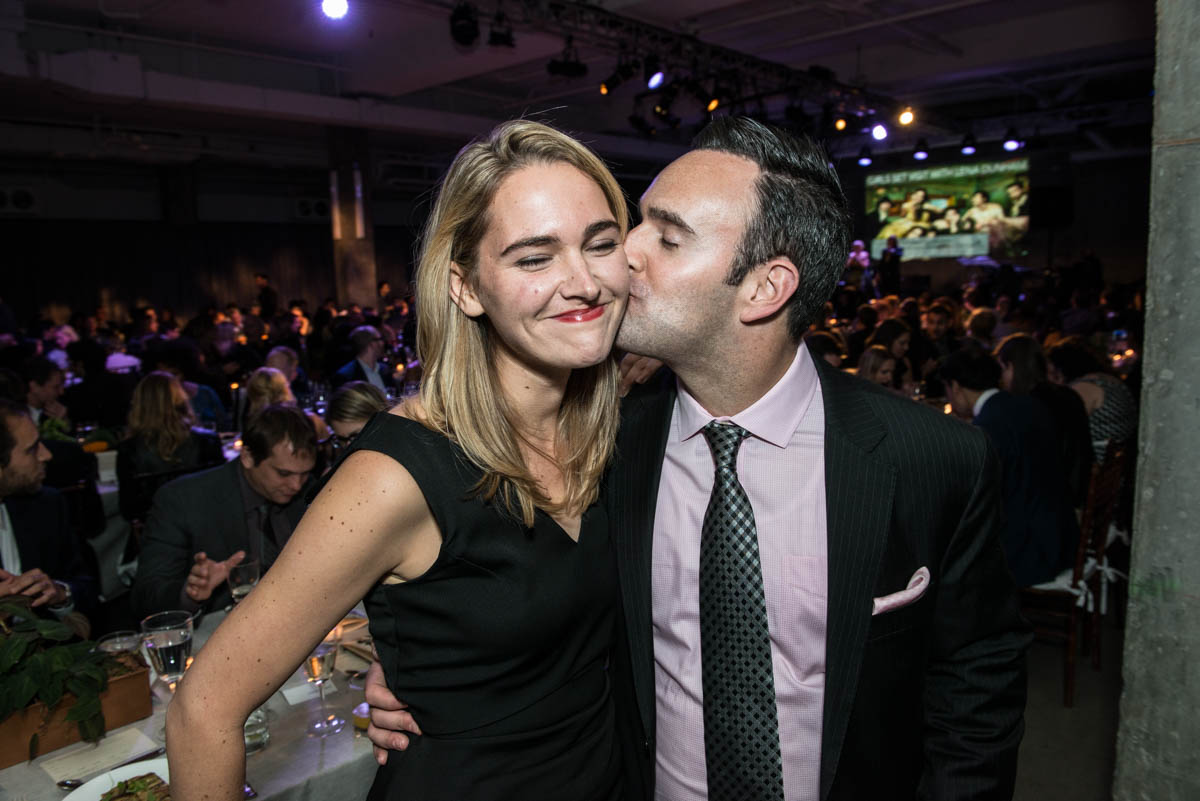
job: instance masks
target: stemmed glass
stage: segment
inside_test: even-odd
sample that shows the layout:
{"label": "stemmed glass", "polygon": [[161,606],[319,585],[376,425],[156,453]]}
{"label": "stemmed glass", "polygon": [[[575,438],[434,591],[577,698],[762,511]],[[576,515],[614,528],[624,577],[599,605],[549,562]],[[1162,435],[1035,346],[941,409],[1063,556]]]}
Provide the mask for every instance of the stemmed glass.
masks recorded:
{"label": "stemmed glass", "polygon": [[304,664],[304,668],[308,681],[317,685],[321,703],[321,717],[308,728],[309,736],[323,737],[340,732],[345,727],[345,720],[328,710],[325,702],[323,686],[332,677],[336,658],[341,638],[341,627],[339,626],[325,636],[309,655]]}
{"label": "stemmed glass", "polygon": [[176,610],[157,613],[147,617],[141,621],[142,640],[151,665],[173,694],[177,682],[183,677],[192,648],[193,618],[187,611]]}
{"label": "stemmed glass", "polygon": [[228,580],[232,597],[235,604],[239,603],[256,585],[260,577],[260,563],[256,560],[246,560],[230,568]]}

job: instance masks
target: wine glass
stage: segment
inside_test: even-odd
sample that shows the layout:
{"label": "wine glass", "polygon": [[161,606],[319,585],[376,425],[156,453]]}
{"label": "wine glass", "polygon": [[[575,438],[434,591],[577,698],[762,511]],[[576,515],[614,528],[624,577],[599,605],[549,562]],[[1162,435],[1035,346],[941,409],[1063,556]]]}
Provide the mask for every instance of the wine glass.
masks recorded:
{"label": "wine glass", "polygon": [[330,712],[326,706],[323,687],[332,676],[341,637],[340,625],[325,636],[309,655],[303,665],[308,681],[317,685],[320,697],[321,717],[308,728],[308,736],[323,737],[340,732],[345,727],[345,720]]}
{"label": "wine glass", "polygon": [[193,621],[192,615],[185,611],[175,610],[153,614],[141,621],[142,640],[151,665],[155,671],[173,692],[175,685],[183,676],[192,649]]}
{"label": "wine glass", "polygon": [[246,560],[230,568],[228,580],[233,601],[236,605],[255,587],[260,577],[260,563],[256,560]]}

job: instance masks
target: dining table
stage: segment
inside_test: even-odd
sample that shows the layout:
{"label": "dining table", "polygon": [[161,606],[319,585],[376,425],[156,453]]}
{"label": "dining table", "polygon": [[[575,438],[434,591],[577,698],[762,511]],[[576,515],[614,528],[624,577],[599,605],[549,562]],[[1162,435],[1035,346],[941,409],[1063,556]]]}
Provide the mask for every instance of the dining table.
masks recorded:
{"label": "dining table", "polygon": [[[343,731],[323,737],[309,737],[308,726],[322,714],[317,688],[309,683],[300,669],[264,704],[270,736],[266,747],[246,756],[246,780],[261,800],[300,801],[365,798],[377,768],[370,741],[352,724],[353,709],[364,701],[360,681],[354,674],[366,668],[369,646],[365,621],[356,621],[352,612],[345,625],[359,633],[342,638],[350,646],[339,650],[332,679],[324,687],[327,710],[347,721]],[[15,801],[56,801],[68,795],[56,786],[56,781],[67,776],[86,780],[165,743],[165,711],[171,697],[169,689],[151,673],[152,715],[111,731],[97,744],[77,743],[0,771],[0,799]],[[193,656],[197,653],[226,616],[224,611],[206,614],[196,622],[193,638]]]}

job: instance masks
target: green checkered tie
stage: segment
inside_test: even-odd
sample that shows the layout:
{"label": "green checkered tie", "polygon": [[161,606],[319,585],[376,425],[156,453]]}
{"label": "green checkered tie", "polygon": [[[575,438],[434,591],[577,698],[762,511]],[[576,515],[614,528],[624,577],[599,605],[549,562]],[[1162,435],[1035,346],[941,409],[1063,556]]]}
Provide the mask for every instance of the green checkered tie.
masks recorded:
{"label": "green checkered tie", "polygon": [[699,587],[706,768],[709,801],[784,801],[781,757],[770,641],[754,512],[736,473],[737,450],[748,432],[738,426],[712,421],[702,430],[717,464],[714,485],[703,523],[699,567]]}

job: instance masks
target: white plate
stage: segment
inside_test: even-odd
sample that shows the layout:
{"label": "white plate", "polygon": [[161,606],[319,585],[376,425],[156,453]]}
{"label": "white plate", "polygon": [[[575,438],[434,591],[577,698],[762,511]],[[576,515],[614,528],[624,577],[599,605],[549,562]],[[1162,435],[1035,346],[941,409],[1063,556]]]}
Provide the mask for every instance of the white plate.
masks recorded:
{"label": "white plate", "polygon": [[155,773],[169,784],[168,760],[164,757],[147,760],[116,768],[94,778],[64,797],[63,801],[99,801],[103,794],[113,789],[118,782],[148,773]]}

